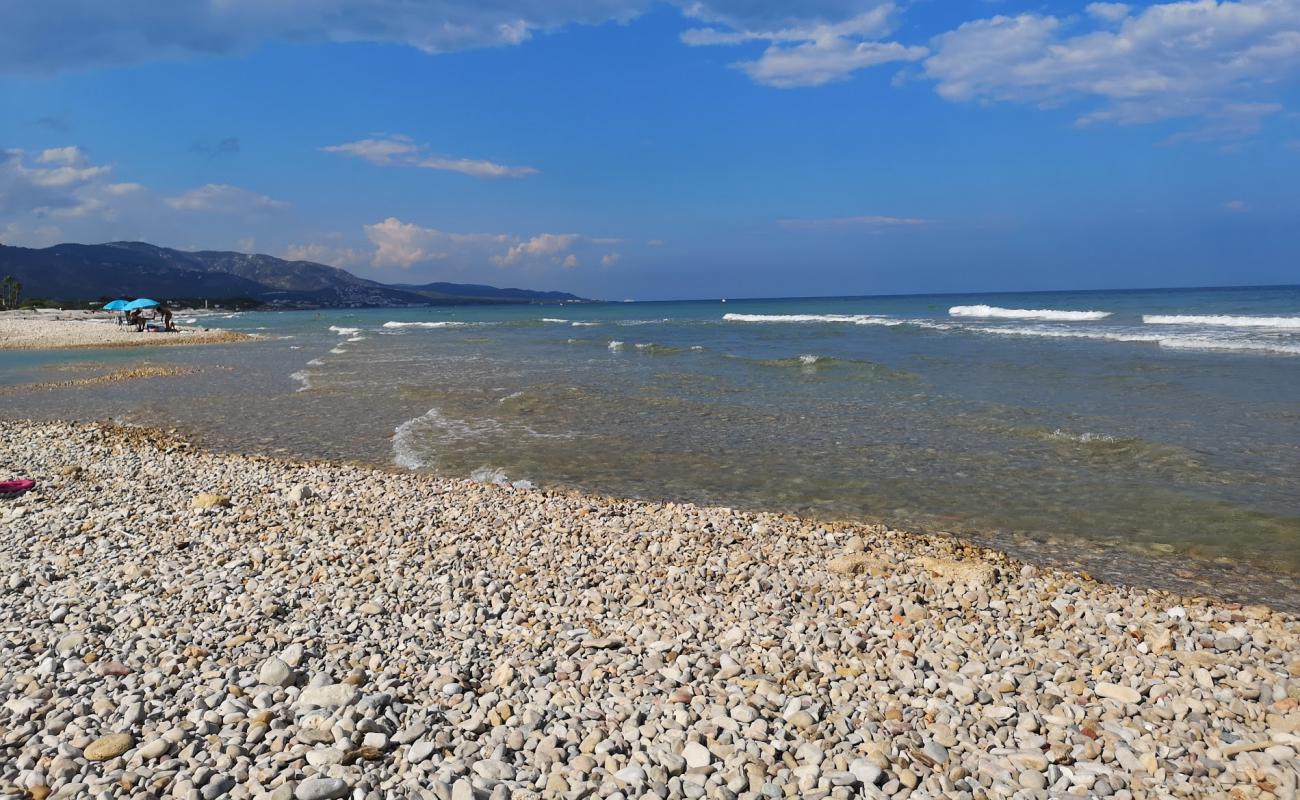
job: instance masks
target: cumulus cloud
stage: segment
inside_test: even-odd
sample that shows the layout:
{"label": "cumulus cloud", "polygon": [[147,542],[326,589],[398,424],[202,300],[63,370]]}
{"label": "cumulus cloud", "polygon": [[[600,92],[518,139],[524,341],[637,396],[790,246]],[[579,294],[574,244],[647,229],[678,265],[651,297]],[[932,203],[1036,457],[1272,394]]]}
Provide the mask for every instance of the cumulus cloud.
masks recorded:
{"label": "cumulus cloud", "polygon": [[77,146],[47,148],[31,155],[22,149],[0,149],[0,211],[13,214],[29,213],[38,217],[61,216],[74,217],[86,215],[106,208],[105,195],[122,194],[127,184],[113,184],[109,182],[112,166],[91,164],[86,152]]}
{"label": "cumulus cloud", "polygon": [[365,263],[369,260],[367,256],[354,248],[336,246],[320,243],[290,244],[286,249],[284,256],[286,260],[295,261],[308,261],[343,268],[358,266]]}
{"label": "cumulus cloud", "polygon": [[[1095,105],[1079,117],[1080,124],[1111,123],[1134,124],[1189,117],[1221,118],[1216,131],[1212,124],[1199,139],[1243,137],[1257,128],[1261,110],[1270,105],[1255,96],[1282,79],[1300,72],[1300,4],[1293,0],[1186,0],[1149,5],[1137,11],[1118,3],[1094,3],[1088,7],[1087,20],[1030,13],[971,21],[933,39],[934,53],[924,63],[924,75],[936,81],[938,94],[953,101],[1029,103],[1047,107],[1080,101]],[[1232,116],[1246,123],[1232,125]]]}
{"label": "cumulus cloud", "polygon": [[778,220],[777,224],[782,227],[794,229],[844,228],[866,228],[879,230],[893,228],[907,228],[930,224],[930,220],[918,218],[874,215],[828,218],[791,218]]}
{"label": "cumulus cloud", "polygon": [[321,147],[321,151],[355,157],[379,166],[399,166],[451,171],[481,178],[525,177],[540,172],[536,168],[525,166],[510,166],[487,160],[449,157],[431,154],[427,145],[417,144],[409,137],[401,135],[383,135],[343,144]]}
{"label": "cumulus cloud", "polygon": [[600,262],[602,266],[611,266],[618,263],[622,258],[622,254],[615,252],[611,252],[601,256]]}
{"label": "cumulus cloud", "polygon": [[0,71],[46,73],[104,65],[128,64],[163,58],[221,55],[249,50],[266,41],[365,41],[406,45],[433,54],[472,48],[520,44],[535,34],[573,24],[593,24],[631,19],[649,6],[649,0],[550,0],[544,3],[503,0],[427,0],[295,0],[289,3],[260,0],[122,0],[88,3],[83,0],[47,0],[41,3],[6,2],[0,32]]}
{"label": "cumulus cloud", "polygon": [[801,16],[737,14],[701,4],[687,5],[686,14],[707,22],[720,23],[722,27],[695,28],[682,33],[682,41],[691,46],[732,45],[756,41],[767,42],[768,46],[758,59],[734,63],[756,82],[782,88],[820,85],[843,79],[862,69],[889,62],[917,61],[928,54],[927,48],[880,40],[891,32],[896,6],[890,1],[846,4],[832,3],[821,9],[800,6]]}
{"label": "cumulus cloud", "polygon": [[262,210],[276,210],[286,208],[289,204],[261,194],[226,184],[214,184],[210,183],[185,192],[176,196],[165,198],[164,202],[173,209],[185,211],[198,211],[220,213],[231,213]]}
{"label": "cumulus cloud", "polygon": [[[559,234],[545,233],[529,236],[499,233],[456,233],[422,226],[391,217],[380,222],[364,226],[365,236],[375,248],[368,258],[369,265],[378,268],[409,269],[421,264],[440,263],[448,268],[479,267],[488,264],[504,267],[536,268],[547,267],[577,268],[588,253],[594,258],[600,244],[619,240],[568,233]],[[617,262],[617,257],[606,264]]]}
{"label": "cumulus cloud", "polygon": [[578,234],[555,234],[545,233],[533,237],[510,247],[506,254],[495,259],[498,264],[510,264],[515,263],[528,256],[554,256],[568,250],[576,242],[581,238]]}

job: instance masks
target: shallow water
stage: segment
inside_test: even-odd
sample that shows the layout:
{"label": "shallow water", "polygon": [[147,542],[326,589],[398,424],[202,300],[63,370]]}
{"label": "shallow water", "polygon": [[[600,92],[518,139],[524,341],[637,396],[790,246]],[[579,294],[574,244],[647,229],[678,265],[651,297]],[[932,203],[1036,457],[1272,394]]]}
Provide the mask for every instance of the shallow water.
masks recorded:
{"label": "shallow water", "polygon": [[1174,561],[1238,572],[1230,592],[1294,603],[1300,560],[1300,289],[1215,290],[926,297],[265,313],[203,320],[267,337],[253,344],[136,352],[0,353],[0,383],[36,383],[93,371],[94,362],[197,364],[201,375],[59,391],[21,392],[0,397],[4,413],[22,416],[103,417],[183,427],[217,448],[378,462],[459,475],[481,472],[599,492],[856,517],[967,533],[1030,555],[1086,542],[1092,569],[1134,558],[1156,577]]}

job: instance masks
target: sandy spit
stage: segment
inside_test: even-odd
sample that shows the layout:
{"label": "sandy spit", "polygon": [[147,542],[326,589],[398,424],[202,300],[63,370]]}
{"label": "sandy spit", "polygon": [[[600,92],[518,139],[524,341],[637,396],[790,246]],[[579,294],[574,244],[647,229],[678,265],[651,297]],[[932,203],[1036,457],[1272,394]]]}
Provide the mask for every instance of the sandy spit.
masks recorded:
{"label": "sandy spit", "polygon": [[103,313],[97,315],[73,311],[54,314],[39,314],[28,312],[0,312],[0,350],[64,349],[229,343],[250,340],[256,338],[237,332],[178,325],[178,331],[173,333],[140,333],[127,326],[119,326]]}

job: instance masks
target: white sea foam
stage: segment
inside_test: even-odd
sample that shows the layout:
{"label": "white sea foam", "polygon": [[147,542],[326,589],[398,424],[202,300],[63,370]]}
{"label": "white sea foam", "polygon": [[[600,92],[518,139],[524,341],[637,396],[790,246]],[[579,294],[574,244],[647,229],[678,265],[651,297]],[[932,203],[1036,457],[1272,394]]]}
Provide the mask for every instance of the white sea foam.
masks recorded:
{"label": "white sea foam", "polygon": [[307,362],[307,366],[323,366],[325,362],[321,359],[313,359]]}
{"label": "white sea foam", "polygon": [[344,340],[349,343],[364,341],[368,337],[362,336],[356,336]]}
{"label": "white sea foam", "polygon": [[571,323],[571,326],[576,327],[592,327],[597,326],[601,323],[595,322],[584,322],[576,321]]}
{"label": "white sea foam", "polygon": [[862,325],[884,325],[888,326],[904,324],[906,320],[870,315],[833,315],[811,314],[776,315],[746,314],[728,313],[723,316],[724,321],[758,323],[842,323]]}
{"label": "white sea foam", "polygon": [[1054,321],[1081,321],[1100,320],[1111,316],[1111,312],[1101,311],[1082,311],[1047,309],[1011,309],[985,305],[953,306],[948,311],[950,316],[964,317],[1049,320]]}
{"label": "white sea foam", "polygon": [[820,360],[819,356],[809,354],[799,355],[799,360],[803,365],[810,366],[815,365]]}
{"label": "white sea foam", "polygon": [[402,423],[395,428],[393,438],[394,463],[408,469],[419,469],[429,465],[431,461],[422,455],[419,445],[431,435],[442,440],[460,440],[476,438],[502,429],[500,423],[495,420],[487,419],[471,422],[447,417],[437,408],[433,408],[424,414]]}
{"label": "white sea foam", "polygon": [[473,471],[469,478],[476,482],[524,490],[537,488],[533,482],[525,479],[511,480],[502,469],[485,466]]}
{"label": "white sea foam", "polygon": [[343,354],[349,351],[344,348],[340,347],[336,347],[328,351],[332,354]]}
{"label": "white sea foam", "polygon": [[1216,315],[1145,315],[1141,318],[1145,324],[1172,325],[1186,325],[1232,327],[1256,327],[1290,329],[1300,329],[1300,317]]}
{"label": "white sea foam", "polygon": [[296,391],[300,392],[305,391],[311,388],[311,384],[310,373],[305,370],[292,373],[289,377],[300,382],[300,386]]}
{"label": "white sea foam", "polygon": [[566,319],[552,318],[542,318],[541,321],[551,323],[566,323],[570,321]]}
{"label": "white sea foam", "polygon": [[637,349],[644,350],[649,349],[654,347],[654,343],[636,343],[635,346]]}
{"label": "white sea foam", "polygon": [[615,340],[611,340],[608,345],[608,349],[613,352],[621,351],[624,347],[625,343],[621,341]]}
{"label": "white sea foam", "polygon": [[194,324],[198,322],[197,318],[192,317],[185,319],[181,320],[181,324]]}
{"label": "white sea foam", "polygon": [[696,345],[689,348],[692,351],[702,351],[705,349],[704,347],[699,345]]}
{"label": "white sea foam", "polygon": [[1058,428],[1050,434],[1051,438],[1076,442],[1081,443],[1092,443],[1096,442],[1105,443],[1115,442],[1114,437],[1108,434],[1098,434],[1087,432],[1080,434],[1071,433]]}
{"label": "white sea foam", "polygon": [[1270,353],[1300,355],[1300,343],[1259,339],[1243,338],[1239,336],[1188,336],[1138,332],[1133,329],[1106,330],[1084,330],[1064,328],[1051,329],[1027,327],[984,327],[970,326],[963,330],[999,335],[1100,340],[1119,342],[1154,344],[1167,349]]}
{"label": "white sea foam", "polygon": [[388,321],[383,324],[384,328],[442,328],[463,327],[469,323],[453,321],[443,321],[427,322],[423,321],[411,322]]}
{"label": "white sea foam", "polygon": [[348,327],[330,326],[329,330],[340,335],[350,336],[359,333],[361,329],[358,327]]}

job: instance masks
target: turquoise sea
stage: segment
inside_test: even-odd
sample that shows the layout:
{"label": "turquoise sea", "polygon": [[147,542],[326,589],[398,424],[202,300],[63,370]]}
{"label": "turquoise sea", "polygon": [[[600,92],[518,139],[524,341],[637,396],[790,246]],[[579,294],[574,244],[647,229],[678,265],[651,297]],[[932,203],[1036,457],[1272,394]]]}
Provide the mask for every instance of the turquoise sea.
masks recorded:
{"label": "turquoise sea", "polygon": [[1081,565],[1098,574],[1300,606],[1300,288],[1285,287],[488,307],[272,312],[204,316],[195,323],[256,333],[262,340],[239,346],[0,354],[0,385],[47,382],[143,362],[197,365],[196,375],[62,390],[13,391],[0,397],[5,416],[99,418],[180,427],[208,446],[222,449],[356,460],[501,482],[789,511],[829,518],[864,517],[969,536],[1023,555]]}

